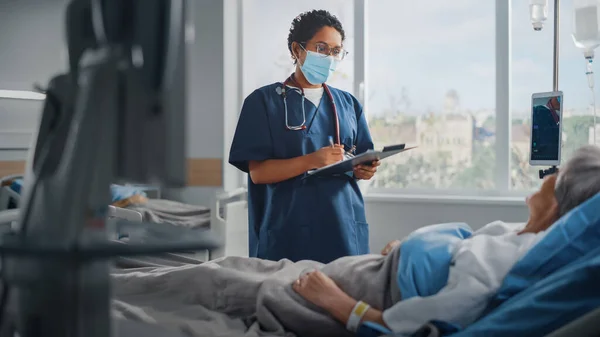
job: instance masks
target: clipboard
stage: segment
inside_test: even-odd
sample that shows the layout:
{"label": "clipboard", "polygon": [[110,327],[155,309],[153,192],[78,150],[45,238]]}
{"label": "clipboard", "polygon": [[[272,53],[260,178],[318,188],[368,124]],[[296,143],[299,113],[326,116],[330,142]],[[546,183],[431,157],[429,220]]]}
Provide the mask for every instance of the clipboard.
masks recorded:
{"label": "clipboard", "polygon": [[308,171],[305,177],[316,176],[326,176],[346,173],[353,170],[354,166],[366,163],[370,163],[376,160],[381,160],[389,157],[412,149],[417,147],[406,147],[405,144],[398,144],[384,147],[382,151],[369,150],[361,154],[321,168],[316,170]]}

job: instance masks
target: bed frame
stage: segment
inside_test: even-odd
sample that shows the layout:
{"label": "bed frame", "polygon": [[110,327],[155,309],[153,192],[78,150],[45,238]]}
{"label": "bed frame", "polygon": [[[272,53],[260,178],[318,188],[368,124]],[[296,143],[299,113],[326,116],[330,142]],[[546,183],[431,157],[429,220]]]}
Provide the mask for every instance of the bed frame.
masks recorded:
{"label": "bed frame", "polygon": [[550,334],[545,337],[595,337],[600,336],[600,308],[597,309],[575,320]]}
{"label": "bed frame", "polygon": [[[206,261],[226,256],[240,256],[245,257],[249,256],[248,241],[248,224],[247,191],[244,187],[232,191],[217,193],[211,205],[211,216],[210,227],[224,239],[225,243],[223,247],[213,251],[200,251],[193,253],[191,257],[202,261]],[[12,175],[0,178],[0,212],[5,213],[0,219],[0,223],[15,221],[19,211],[6,213],[2,212],[19,206],[21,196],[10,188],[9,182],[15,179],[22,179],[24,175]],[[137,222],[143,222],[143,215],[136,211],[109,205],[108,212],[108,218],[121,219]],[[148,185],[126,184],[128,186],[134,186],[143,190],[150,199],[160,199],[162,194],[160,187]]]}
{"label": "bed frame", "polygon": [[247,191],[244,187],[232,191],[220,193],[216,197],[211,210],[211,220],[210,224],[211,228],[223,241],[223,246],[210,252],[209,256],[210,260],[227,256],[232,256],[249,257],[249,251],[248,212],[247,195]]}

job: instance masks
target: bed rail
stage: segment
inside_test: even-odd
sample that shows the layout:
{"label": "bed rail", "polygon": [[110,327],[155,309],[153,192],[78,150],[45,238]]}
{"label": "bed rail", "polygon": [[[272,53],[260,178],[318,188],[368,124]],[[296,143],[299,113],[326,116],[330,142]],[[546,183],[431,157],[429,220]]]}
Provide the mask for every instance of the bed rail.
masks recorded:
{"label": "bed rail", "polygon": [[240,188],[233,190],[220,193],[216,195],[211,212],[211,228],[218,236],[224,244],[218,249],[210,251],[209,257],[211,260],[225,256],[240,256],[247,257],[249,254],[248,240],[249,235],[248,231],[247,192],[246,188]]}

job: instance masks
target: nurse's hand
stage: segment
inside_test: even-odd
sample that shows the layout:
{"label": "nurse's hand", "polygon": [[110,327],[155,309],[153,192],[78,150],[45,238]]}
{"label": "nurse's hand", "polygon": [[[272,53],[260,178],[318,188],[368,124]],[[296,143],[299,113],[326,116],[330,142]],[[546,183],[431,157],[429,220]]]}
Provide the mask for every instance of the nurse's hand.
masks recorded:
{"label": "nurse's hand", "polygon": [[368,165],[358,165],[354,167],[354,175],[356,179],[366,180],[370,180],[374,175],[377,171],[377,167],[380,165],[380,161],[374,161],[370,166]]}
{"label": "nurse's hand", "polygon": [[312,168],[319,168],[327,166],[338,162],[343,160],[344,148],[340,145],[335,145],[332,147],[330,146],[322,148],[315,152],[310,154],[309,156],[311,163]]}
{"label": "nurse's hand", "polygon": [[322,308],[326,308],[331,304],[344,296],[347,296],[330,277],[319,271],[312,271],[302,276],[292,284],[294,290],[306,300]]}

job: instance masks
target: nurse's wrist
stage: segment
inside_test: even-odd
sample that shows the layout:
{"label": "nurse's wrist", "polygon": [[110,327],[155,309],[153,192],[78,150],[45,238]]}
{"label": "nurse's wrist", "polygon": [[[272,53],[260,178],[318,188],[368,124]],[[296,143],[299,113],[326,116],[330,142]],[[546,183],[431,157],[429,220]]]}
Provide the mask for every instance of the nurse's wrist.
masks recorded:
{"label": "nurse's wrist", "polygon": [[318,165],[316,156],[315,153],[317,152],[314,152],[303,156],[303,168],[305,172],[308,171],[315,169]]}

